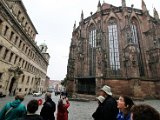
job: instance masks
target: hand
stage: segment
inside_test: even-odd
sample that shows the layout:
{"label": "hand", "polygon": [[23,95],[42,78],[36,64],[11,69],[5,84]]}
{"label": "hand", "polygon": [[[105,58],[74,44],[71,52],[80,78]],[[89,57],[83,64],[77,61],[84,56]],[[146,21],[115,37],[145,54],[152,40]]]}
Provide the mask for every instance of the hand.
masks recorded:
{"label": "hand", "polygon": [[66,101],[68,101],[68,98],[66,96]]}

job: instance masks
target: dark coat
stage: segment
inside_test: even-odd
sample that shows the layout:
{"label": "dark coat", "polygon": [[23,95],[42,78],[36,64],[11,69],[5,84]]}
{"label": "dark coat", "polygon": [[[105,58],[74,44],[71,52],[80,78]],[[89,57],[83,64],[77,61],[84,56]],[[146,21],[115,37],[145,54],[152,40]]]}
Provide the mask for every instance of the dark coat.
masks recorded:
{"label": "dark coat", "polygon": [[96,110],[93,114],[92,116],[94,119],[95,120],[116,120],[116,119],[118,112],[117,103],[115,99],[111,96],[108,96],[104,101],[103,103],[99,104],[99,105]]}
{"label": "dark coat", "polygon": [[55,118],[54,113],[56,109],[56,105],[52,100],[51,98],[47,98],[47,99],[44,103],[42,108],[40,114],[43,118],[45,120],[55,120]]}

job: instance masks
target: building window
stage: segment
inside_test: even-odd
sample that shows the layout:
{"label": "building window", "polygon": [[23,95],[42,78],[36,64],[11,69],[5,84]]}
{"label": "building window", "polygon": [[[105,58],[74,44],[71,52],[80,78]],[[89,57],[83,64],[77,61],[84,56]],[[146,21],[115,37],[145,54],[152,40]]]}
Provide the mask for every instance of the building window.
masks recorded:
{"label": "building window", "polygon": [[13,30],[10,35],[10,39],[11,41],[14,34]]}
{"label": "building window", "polygon": [[19,92],[23,91],[21,90],[23,89],[19,88]]}
{"label": "building window", "polygon": [[4,36],[6,35],[9,28],[8,26],[5,27]]}
{"label": "building window", "polygon": [[1,53],[3,47],[4,46],[0,45],[0,55]]}
{"label": "building window", "polygon": [[132,36],[131,43],[138,44],[138,37],[136,25],[135,26],[134,21],[131,26],[131,27]]}
{"label": "building window", "polygon": [[30,27],[28,27],[28,33],[30,31]]}
{"label": "building window", "polygon": [[0,81],[1,81],[3,73],[0,73]]}
{"label": "building window", "polygon": [[23,83],[25,78],[25,74],[24,76],[23,74],[21,83]]}
{"label": "building window", "polygon": [[21,65],[22,58],[19,58],[19,65]]}
{"label": "building window", "polygon": [[30,78],[30,76],[28,76],[27,83],[25,84],[29,84]]}
{"label": "building window", "polygon": [[27,68],[28,63],[26,61],[25,68],[26,70]]}
{"label": "building window", "polygon": [[1,26],[3,22],[0,18],[0,26]]}
{"label": "building window", "polygon": [[25,91],[29,90],[27,89],[29,88],[25,88]]}
{"label": "building window", "polygon": [[17,54],[15,57],[14,64],[16,64],[18,58]]}
{"label": "building window", "polygon": [[24,66],[25,61],[23,59],[22,64],[22,69]]}
{"label": "building window", "polygon": [[26,47],[25,53],[27,53],[28,47]]}
{"label": "building window", "polygon": [[9,51],[10,50],[6,49],[4,54],[3,59],[5,60]]}
{"label": "building window", "polygon": [[108,37],[109,43],[109,56],[110,68],[112,72],[111,74],[115,75],[119,75],[120,73],[120,67],[119,52],[119,48],[118,37],[118,33],[117,24],[115,19],[110,19],[109,22],[108,29],[109,39]]}
{"label": "building window", "polygon": [[95,69],[96,65],[95,67],[96,63],[96,29],[94,25],[91,25],[89,29],[89,52],[88,50],[89,54],[89,74],[90,76],[94,76],[95,74],[96,67]]}
{"label": "building window", "polygon": [[137,46],[137,57],[139,69],[140,76],[144,76],[145,75],[144,71],[144,67],[143,63],[141,50],[140,47],[139,34],[140,32],[138,30],[138,23],[136,19],[134,17],[131,22],[131,29],[132,37],[131,42]]}
{"label": "building window", "polygon": [[22,51],[24,51],[25,45],[23,42]]}
{"label": "building window", "polygon": [[96,46],[96,30],[93,26],[90,28],[89,35],[89,44],[91,48],[95,48]]}
{"label": "building window", "polygon": [[28,51],[28,58],[30,53],[30,48]]}
{"label": "building window", "polygon": [[18,40],[18,36],[16,36],[15,39],[14,43],[15,43],[16,46]]}
{"label": "building window", "polygon": [[26,27],[28,23],[26,21],[25,26]]}
{"label": "building window", "polygon": [[22,42],[21,40],[20,40],[18,48],[19,47],[20,49]]}
{"label": "building window", "polygon": [[34,78],[32,78],[31,84],[33,84],[33,82]]}
{"label": "building window", "polygon": [[18,11],[17,19],[18,18],[19,18],[21,14],[21,11]]}
{"label": "building window", "polygon": [[2,28],[1,27],[3,22],[0,18],[0,34],[2,34],[1,31],[2,33]]}
{"label": "building window", "polygon": [[11,53],[9,58],[9,62],[11,62],[13,57],[13,53]]}
{"label": "building window", "polygon": [[24,21],[24,17],[22,17],[22,23]]}

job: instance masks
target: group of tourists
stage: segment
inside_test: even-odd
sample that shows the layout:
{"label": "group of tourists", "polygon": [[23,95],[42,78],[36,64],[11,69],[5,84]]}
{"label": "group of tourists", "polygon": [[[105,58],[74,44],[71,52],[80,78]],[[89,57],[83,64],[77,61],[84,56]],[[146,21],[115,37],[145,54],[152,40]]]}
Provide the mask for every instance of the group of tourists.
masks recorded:
{"label": "group of tourists", "polygon": [[[16,94],[15,99],[14,101],[10,102],[9,102],[1,109],[0,114],[0,120],[55,120],[55,115],[54,116],[56,109],[56,105],[54,101],[53,101],[51,97],[51,93],[47,92],[45,95],[45,103],[44,101],[43,106],[40,112],[40,115],[36,114],[36,112],[38,109],[39,105],[39,101],[35,99],[30,100],[27,105],[27,110],[24,104],[22,104],[22,102],[24,99],[24,94],[20,93]],[[70,104],[67,97],[63,95],[62,95],[59,100],[58,102],[57,109],[57,118],[56,120],[68,120],[68,112],[67,108],[71,105]]]}
{"label": "group of tourists", "polygon": [[144,104],[140,104],[138,105],[134,104],[133,100],[129,97],[127,96],[121,95],[117,101],[112,97],[112,95],[111,88],[108,86],[106,85],[102,87],[99,92],[99,96],[97,98],[98,102],[98,106],[96,110],[92,115],[92,116],[94,119],[95,120],[160,120],[160,115],[158,111],[152,107],[148,105]]}
{"label": "group of tourists", "polygon": [[[101,88],[99,92],[99,96],[97,98],[98,102],[98,106],[96,110],[92,115],[93,119],[96,120],[160,120],[160,115],[158,111],[152,107],[148,105],[144,104],[135,105],[133,101],[130,97],[122,95],[121,95],[117,101],[116,101],[112,95],[111,88],[106,85]],[[46,92],[45,97],[45,101],[42,108],[40,112],[40,115],[36,114],[37,109],[38,111],[39,102],[35,99],[29,101],[27,105],[27,111],[25,105],[21,103],[24,99],[24,95],[20,93],[19,93],[15,96],[15,100],[11,102],[9,102],[1,109],[0,114],[0,120],[55,120],[55,116],[56,106],[55,102],[53,101],[51,97],[51,93]],[[67,110],[70,105],[69,101],[66,95],[62,94],[58,102],[57,109],[56,120],[68,120],[68,110]]]}

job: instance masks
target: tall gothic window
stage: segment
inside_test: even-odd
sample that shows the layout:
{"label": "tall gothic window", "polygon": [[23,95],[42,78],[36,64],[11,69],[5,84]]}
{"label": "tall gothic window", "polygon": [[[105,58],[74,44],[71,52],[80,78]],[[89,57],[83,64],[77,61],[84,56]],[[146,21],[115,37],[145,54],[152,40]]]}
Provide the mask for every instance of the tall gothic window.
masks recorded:
{"label": "tall gothic window", "polygon": [[96,52],[96,29],[94,25],[91,25],[89,29],[89,74],[90,76],[94,76],[95,74],[95,69],[96,65],[95,67],[96,61],[96,54],[95,56]]}
{"label": "tall gothic window", "polygon": [[138,35],[136,26],[135,22],[132,22],[131,27],[132,37],[132,41],[131,42],[135,44],[138,44]]}
{"label": "tall gothic window", "polygon": [[120,74],[120,66],[119,53],[119,49],[118,36],[118,32],[116,20],[112,18],[112,19],[109,20],[108,31],[108,35],[109,39],[108,37],[109,43],[109,59],[111,71],[114,76],[115,74],[115,76]]}
{"label": "tall gothic window", "polygon": [[89,33],[89,44],[91,48],[95,48],[96,46],[96,30],[94,26],[91,26]]}
{"label": "tall gothic window", "polygon": [[138,29],[138,25],[135,18],[133,18],[131,22],[131,29],[132,37],[131,42],[137,46],[138,53],[137,54],[138,63],[140,76],[144,76],[144,68],[143,63],[141,50],[139,41],[139,37],[137,36],[139,36],[138,32],[139,33]]}

